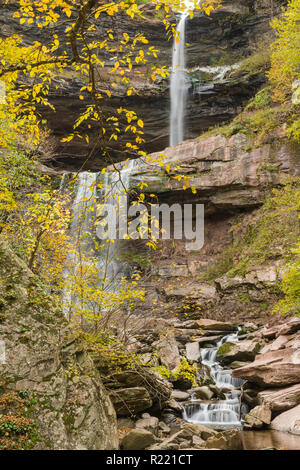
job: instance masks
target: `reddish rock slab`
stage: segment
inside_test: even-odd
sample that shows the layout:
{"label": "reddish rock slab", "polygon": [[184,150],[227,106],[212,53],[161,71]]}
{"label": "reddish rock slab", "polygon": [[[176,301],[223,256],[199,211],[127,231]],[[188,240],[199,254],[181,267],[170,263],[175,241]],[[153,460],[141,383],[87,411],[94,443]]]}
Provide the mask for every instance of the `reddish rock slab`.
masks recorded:
{"label": "reddish rock slab", "polygon": [[298,383],[300,378],[300,349],[291,348],[275,351],[271,351],[265,354],[261,354],[257,355],[255,361],[244,367],[237,369],[232,372],[232,376],[245,379],[256,384],[268,387],[282,387],[291,384]]}
{"label": "reddish rock slab", "polygon": [[274,430],[288,432],[294,434],[300,435],[300,405],[299,405],[283,413],[282,413],[274,419],[271,423],[271,429],[276,429]]}
{"label": "reddish rock slab", "polygon": [[283,412],[288,410],[300,404],[300,383],[292,386],[279,389],[271,389],[263,391],[258,393],[258,397],[259,403],[267,406],[274,412]]}

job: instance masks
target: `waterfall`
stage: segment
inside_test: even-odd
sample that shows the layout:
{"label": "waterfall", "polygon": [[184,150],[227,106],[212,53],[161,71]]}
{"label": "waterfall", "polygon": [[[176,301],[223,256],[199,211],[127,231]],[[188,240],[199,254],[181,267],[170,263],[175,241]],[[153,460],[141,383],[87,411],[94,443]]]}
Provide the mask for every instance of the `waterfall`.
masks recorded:
{"label": "waterfall", "polygon": [[[187,90],[185,80],[185,26],[188,15],[185,11],[181,15],[179,22],[176,29],[176,37],[174,38],[172,54],[172,65],[170,89],[171,110],[170,117],[170,136],[169,143],[171,147],[183,141],[184,137],[184,116]],[[179,42],[176,41],[179,35]]]}
{"label": "waterfall", "polygon": [[[69,234],[72,246],[72,250],[68,253],[66,266],[63,273],[66,285],[64,287],[62,297],[63,312],[67,318],[70,318],[70,307],[73,301],[75,301],[72,297],[72,286],[68,280],[72,275],[80,263],[85,264],[85,259],[89,257],[93,246],[93,235],[95,231],[95,226],[94,224],[96,211],[95,209],[97,192],[96,189],[96,183],[97,173],[84,172],[80,172],[77,177],[77,181],[76,194],[72,206],[72,220],[69,231]],[[64,191],[65,175],[64,175],[61,182],[60,191]]]}
{"label": "waterfall", "polygon": [[[97,238],[96,224],[97,220],[97,205],[106,203],[114,206],[118,214],[121,205],[128,200],[122,198],[130,189],[130,177],[133,170],[139,163],[139,159],[122,163],[115,171],[108,171],[104,173],[80,172],[77,176],[77,183],[75,189],[75,195],[72,205],[72,220],[69,231],[72,248],[68,254],[64,272],[65,286],[63,290],[63,310],[67,318],[71,317],[71,306],[78,302],[72,295],[72,276],[80,265],[89,268],[90,264],[96,270],[99,281],[103,284],[106,291],[118,291],[121,279],[128,273],[128,263],[119,261],[118,256],[120,245],[117,239],[114,243],[107,243]],[[61,182],[60,191],[64,191],[66,180],[65,174]],[[95,243],[101,245],[101,249],[95,249]]]}
{"label": "waterfall", "polygon": [[192,398],[191,402],[185,405],[183,414],[183,418],[188,421],[197,424],[201,424],[218,429],[224,429],[234,427],[241,427],[241,421],[240,417],[241,413],[240,387],[242,386],[243,380],[231,377],[231,370],[223,368],[217,359],[217,352],[220,346],[226,342],[231,342],[238,341],[238,334],[236,333],[224,337],[217,343],[216,347],[206,348],[201,349],[202,366],[207,367],[216,386],[221,390],[225,391],[224,395],[226,399],[220,400],[215,400],[211,402],[196,400]]}

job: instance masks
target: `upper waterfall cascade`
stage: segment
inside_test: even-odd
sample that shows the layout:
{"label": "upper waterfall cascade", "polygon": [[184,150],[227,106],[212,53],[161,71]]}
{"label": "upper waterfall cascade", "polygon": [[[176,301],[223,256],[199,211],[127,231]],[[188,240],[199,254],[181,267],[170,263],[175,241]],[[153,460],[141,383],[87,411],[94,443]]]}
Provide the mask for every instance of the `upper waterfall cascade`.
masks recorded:
{"label": "upper waterfall cascade", "polygon": [[169,143],[171,147],[183,141],[184,137],[184,116],[187,91],[185,77],[185,32],[186,20],[188,15],[185,11],[181,15],[179,22],[176,29],[176,36],[174,39],[172,54],[172,65],[170,89],[171,108],[170,117],[170,136]]}

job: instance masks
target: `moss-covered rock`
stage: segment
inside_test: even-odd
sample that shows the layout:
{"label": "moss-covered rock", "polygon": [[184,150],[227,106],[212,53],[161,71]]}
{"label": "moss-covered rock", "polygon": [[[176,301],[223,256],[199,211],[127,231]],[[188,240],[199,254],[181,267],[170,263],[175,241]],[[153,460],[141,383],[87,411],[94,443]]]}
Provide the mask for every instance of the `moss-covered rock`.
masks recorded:
{"label": "moss-covered rock", "polygon": [[[50,297],[41,290],[32,273],[2,240],[0,246],[0,297],[5,299],[5,317],[0,324],[0,337],[5,346],[5,363],[1,365],[0,390],[0,400],[8,394],[17,397],[16,404],[23,397],[26,403],[26,415],[6,411],[7,417],[1,418],[0,429],[8,429],[10,442],[2,442],[3,447],[16,446],[20,448],[49,449],[118,449],[116,418],[114,409],[93,362],[79,342],[72,337],[72,332],[66,323],[63,314],[54,307]],[[24,438],[15,443],[13,438],[18,432]]]}

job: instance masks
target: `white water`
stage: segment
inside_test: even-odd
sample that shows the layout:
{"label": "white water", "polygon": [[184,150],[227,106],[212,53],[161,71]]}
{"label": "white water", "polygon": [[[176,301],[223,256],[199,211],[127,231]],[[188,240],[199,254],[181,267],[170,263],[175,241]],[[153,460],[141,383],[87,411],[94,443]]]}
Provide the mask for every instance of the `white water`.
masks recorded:
{"label": "white water", "polygon": [[[109,172],[105,173],[104,175],[90,172],[80,172],[77,177],[77,182],[75,192],[75,197],[72,206],[72,220],[69,231],[72,248],[67,257],[66,267],[64,271],[65,286],[63,290],[63,310],[65,315],[69,320],[72,316],[72,305],[77,304],[77,300],[71,295],[72,289],[72,279],[79,266],[88,267],[92,263],[93,267],[97,269],[99,280],[107,291],[117,291],[120,280],[126,273],[128,267],[127,263],[122,263],[118,261],[117,257],[119,245],[117,240],[113,243],[107,243],[97,239],[96,227],[97,213],[97,205],[103,203],[115,206],[117,213],[119,206],[124,201],[121,196],[125,196],[130,186],[130,174],[137,164],[136,160],[131,160],[123,164],[119,171]],[[102,244],[102,249],[95,251],[95,240]],[[63,191],[66,177],[63,177],[61,184],[60,190]],[[97,182],[102,184],[102,189],[97,191]]]}
{"label": "white water", "polygon": [[[182,13],[176,29],[176,37],[174,38],[172,54],[172,65],[170,89],[171,110],[170,115],[170,136],[169,143],[171,147],[183,141],[184,137],[184,116],[187,91],[185,80],[185,27],[188,14],[186,12]],[[175,38],[179,36],[179,42],[177,42]]]}
{"label": "white water", "polygon": [[192,399],[190,403],[185,406],[183,418],[188,421],[197,424],[201,424],[219,429],[234,427],[241,427],[241,413],[240,388],[243,383],[242,379],[236,379],[231,376],[231,370],[223,368],[217,360],[217,352],[220,346],[226,342],[231,342],[238,341],[238,334],[233,334],[224,337],[219,341],[216,347],[210,348],[205,348],[201,349],[202,366],[207,367],[214,382],[217,387],[225,392],[225,400],[215,400],[210,403]]}

